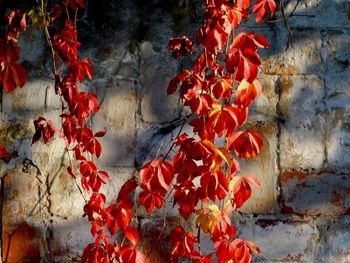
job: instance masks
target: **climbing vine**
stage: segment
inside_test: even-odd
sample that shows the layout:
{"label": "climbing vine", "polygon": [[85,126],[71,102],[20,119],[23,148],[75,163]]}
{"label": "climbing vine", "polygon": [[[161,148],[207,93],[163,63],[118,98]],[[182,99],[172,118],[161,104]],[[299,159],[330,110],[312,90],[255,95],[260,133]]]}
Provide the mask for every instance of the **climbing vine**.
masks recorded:
{"label": "climbing vine", "polygon": [[[13,92],[17,86],[23,87],[27,77],[25,69],[17,63],[21,53],[16,40],[29,23],[44,31],[52,59],[52,69],[55,79],[55,91],[61,100],[61,117],[60,137],[64,140],[70,163],[67,170],[76,184],[85,201],[84,212],[91,225],[91,232],[96,242],[87,245],[82,254],[82,262],[147,262],[147,256],[139,249],[140,235],[135,225],[141,205],[149,214],[172,200],[182,218],[187,220],[192,214],[195,218],[195,232],[187,231],[181,226],[176,226],[170,233],[172,263],[187,258],[195,262],[212,262],[214,254],[219,262],[251,262],[252,252],[259,253],[259,248],[249,241],[240,239],[236,234],[236,228],[230,218],[231,213],[240,208],[250,198],[253,186],[260,188],[260,183],[255,176],[240,176],[239,158],[251,159],[258,155],[263,144],[263,137],[256,132],[244,129],[250,106],[263,89],[257,78],[261,60],[257,52],[261,48],[269,48],[268,42],[262,35],[243,31],[239,26],[242,21],[250,19],[251,0],[204,0],[203,24],[196,33],[196,52],[198,56],[191,69],[185,69],[171,79],[167,90],[168,94],[179,92],[184,109],[179,132],[167,153],[147,163],[122,186],[115,202],[106,205],[106,197],[99,189],[109,181],[108,172],[99,169],[94,162],[102,154],[99,139],[105,135],[105,131],[93,132],[87,123],[91,115],[100,109],[95,93],[79,91],[78,83],[93,78],[92,61],[88,58],[80,58],[77,25],[77,10],[84,8],[84,0],[69,0],[55,1],[41,0],[38,5],[26,10],[11,10],[8,16],[6,33],[0,40],[0,83],[6,92]],[[32,143],[38,142],[42,138],[45,144],[53,138],[56,132],[53,122],[41,117],[34,121],[35,131]],[[184,36],[170,39],[169,50],[174,53],[175,59],[192,54],[195,50],[192,40]],[[256,22],[262,22],[276,11],[275,0],[257,0],[251,9],[256,16]],[[201,234],[209,236],[215,251],[202,251],[201,246]],[[0,158],[10,158],[11,154],[0,144]],[[193,134],[182,133],[182,129],[186,123],[193,128]],[[166,208],[164,208],[164,226],[155,243],[156,248],[166,225]],[[83,192],[90,194],[86,201]],[[117,234],[122,234],[122,239],[115,238]],[[169,157],[169,152],[174,152],[173,157]]]}

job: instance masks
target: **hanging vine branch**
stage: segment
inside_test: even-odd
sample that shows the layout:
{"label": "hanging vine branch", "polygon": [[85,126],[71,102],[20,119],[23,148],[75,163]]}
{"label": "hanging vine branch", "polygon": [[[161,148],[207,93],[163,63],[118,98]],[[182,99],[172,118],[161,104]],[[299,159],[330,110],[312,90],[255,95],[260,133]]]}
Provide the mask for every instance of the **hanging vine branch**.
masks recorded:
{"label": "hanging vine branch", "polygon": [[[261,83],[256,79],[261,60],[257,52],[261,48],[268,48],[269,44],[263,36],[252,32],[244,32],[239,26],[242,21],[249,19],[251,0],[205,0],[203,22],[196,35],[198,57],[195,61],[192,69],[186,69],[171,79],[167,91],[169,95],[179,91],[183,105],[190,112],[181,119],[183,127],[186,123],[193,128],[193,135],[183,133],[181,129],[167,152],[143,166],[138,175],[134,174],[122,187],[115,202],[106,205],[106,197],[100,190],[102,185],[108,182],[109,174],[97,167],[94,160],[100,157],[102,151],[99,139],[105,135],[104,131],[93,132],[88,125],[88,119],[100,108],[95,93],[79,91],[78,83],[93,78],[92,63],[89,58],[79,59],[79,44],[76,19],[78,10],[84,7],[84,0],[49,1],[41,0],[40,4],[26,13],[15,10],[9,14],[7,35],[0,40],[0,83],[6,92],[11,92],[18,86],[22,87],[26,80],[26,71],[17,63],[19,56],[17,39],[21,31],[26,29],[27,22],[43,28],[52,55],[52,68],[55,79],[55,90],[61,101],[61,117],[60,137],[64,140],[70,161],[67,170],[74,180],[81,179],[77,186],[85,201],[84,213],[91,224],[91,232],[96,242],[86,245],[82,255],[82,262],[147,262],[147,256],[139,248],[140,236],[135,224],[140,205],[149,213],[163,207],[170,197],[185,221],[191,214],[195,216],[196,234],[177,225],[169,235],[172,243],[171,262],[178,262],[184,257],[196,262],[212,262],[212,257],[215,253],[219,262],[251,262],[252,252],[259,253],[259,248],[249,241],[240,239],[236,234],[236,227],[231,223],[230,214],[241,207],[250,198],[253,187],[261,188],[258,179],[253,176],[240,177],[239,158],[251,159],[258,155],[263,144],[263,137],[256,132],[243,129],[248,119],[249,107],[262,91]],[[35,131],[33,143],[41,139],[46,143],[52,139],[56,131],[52,121],[40,117],[34,121]],[[173,52],[175,59],[193,53],[195,46],[191,39],[184,36],[170,39],[169,50]],[[257,0],[253,7],[257,22],[262,22],[276,11],[275,0]],[[209,235],[215,251],[204,251],[200,248],[202,234]],[[165,208],[163,227],[154,244],[156,248],[167,224]],[[131,197],[138,187],[140,191],[137,202]],[[8,156],[7,150],[0,145],[1,156]],[[117,242],[115,236],[118,232],[124,236],[121,242]],[[172,159],[168,160],[170,151],[176,151]],[[57,30],[52,30],[59,25],[63,25]]]}

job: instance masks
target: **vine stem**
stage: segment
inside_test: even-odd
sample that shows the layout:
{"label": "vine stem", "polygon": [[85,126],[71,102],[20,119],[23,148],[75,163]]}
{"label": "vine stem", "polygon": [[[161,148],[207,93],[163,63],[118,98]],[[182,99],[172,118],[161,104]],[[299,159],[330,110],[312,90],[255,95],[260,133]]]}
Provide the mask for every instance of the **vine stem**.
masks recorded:
{"label": "vine stem", "polygon": [[[178,133],[177,134],[175,138],[177,138],[181,133],[183,129],[186,122],[186,119],[183,119],[182,122],[181,126]],[[166,159],[173,148],[175,144],[174,145],[174,141],[171,146],[163,158],[163,161],[166,160]]]}
{"label": "vine stem", "polygon": [[[160,239],[164,232],[166,227],[166,220],[167,210],[166,203],[164,207],[163,218],[163,223],[161,231],[158,236],[154,244],[154,246],[156,249],[159,243]],[[151,251],[147,254],[146,258],[148,258],[150,255],[152,251]]]}
{"label": "vine stem", "polygon": [[[138,215],[138,210],[140,206],[139,202],[136,207],[135,212],[130,221],[131,223]],[[120,246],[123,247],[124,244],[126,240],[126,235],[124,235],[123,239]]]}
{"label": "vine stem", "polygon": [[201,228],[202,227],[198,226],[197,239],[198,244],[198,248],[200,255],[202,255],[201,246]]}
{"label": "vine stem", "polygon": [[[46,14],[45,9],[44,2],[45,1],[41,0],[41,5],[42,11],[45,15],[44,19],[44,23],[45,25],[44,30],[48,45],[49,45],[51,51],[52,63],[52,68],[55,78],[55,82],[58,75],[57,71],[56,58],[56,53],[52,43],[51,37],[49,33],[48,28],[46,24]],[[70,165],[74,174],[74,170],[73,159],[70,153],[70,149],[69,149],[67,144],[65,142],[65,147],[67,151],[68,156]],[[87,203],[87,201],[80,186],[79,185],[76,180],[76,178],[74,178],[75,185],[76,185],[85,203]],[[61,109],[62,115],[64,112],[64,100],[60,89],[58,89],[59,96],[61,101]],[[61,124],[63,124],[63,118],[61,118]]]}

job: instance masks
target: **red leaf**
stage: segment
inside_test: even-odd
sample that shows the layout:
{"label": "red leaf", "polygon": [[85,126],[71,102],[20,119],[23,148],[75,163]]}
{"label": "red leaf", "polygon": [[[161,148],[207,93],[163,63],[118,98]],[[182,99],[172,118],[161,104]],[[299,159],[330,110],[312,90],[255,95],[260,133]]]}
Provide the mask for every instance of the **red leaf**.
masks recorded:
{"label": "red leaf", "polygon": [[243,206],[244,203],[248,200],[251,195],[251,188],[248,182],[243,179],[239,179],[239,180],[234,187],[234,193],[233,200],[235,204],[237,209],[238,209]]}
{"label": "red leaf", "polygon": [[21,65],[17,64],[11,64],[10,66],[12,71],[13,79],[17,86],[23,87],[26,81],[27,77],[27,73],[23,67]]}
{"label": "red leaf", "polygon": [[119,262],[132,263],[146,263],[146,258],[144,254],[136,249],[134,246],[130,245],[129,246],[125,246],[121,248],[121,254],[120,252]]}
{"label": "red leaf", "polygon": [[244,157],[246,159],[254,158],[260,151],[261,148],[263,144],[263,139],[261,135],[253,131],[246,131],[244,132],[240,131],[242,132],[237,132],[230,137],[229,140],[228,147],[230,150],[234,150],[238,156],[240,158]]}
{"label": "red leaf", "polygon": [[183,81],[191,75],[191,73],[187,70],[183,70],[182,73],[179,74],[173,78],[171,80],[167,89],[167,94],[169,95],[174,93],[178,88],[181,82]]}
{"label": "red leaf", "polygon": [[213,104],[212,98],[207,94],[202,94],[202,92],[198,92],[193,89],[189,89],[185,95],[184,96],[184,105],[186,106],[190,106],[192,112],[196,112],[199,115],[203,115],[207,113],[212,107],[212,102]]}
{"label": "red leaf", "polygon": [[259,180],[256,176],[245,176],[244,179],[246,181],[251,185],[253,185],[259,189],[261,188],[261,184]]}
{"label": "red leaf", "polygon": [[8,93],[13,91],[16,87],[16,83],[15,83],[11,69],[9,66],[5,66],[5,70],[1,73],[3,74],[2,79],[2,84],[5,91],[8,92]]}
{"label": "red leaf", "polygon": [[234,73],[234,79],[239,82],[243,79],[245,79],[250,82],[254,81],[258,73],[258,68],[261,63],[260,58],[256,52],[256,51],[248,48],[242,49],[233,48],[228,54],[226,58],[227,69],[229,73]]}
{"label": "red leaf", "polygon": [[152,193],[152,192],[145,190],[147,191],[143,191],[139,194],[139,198],[140,202],[145,208],[147,212],[150,212],[154,209],[155,205],[157,208],[161,208],[163,203],[163,196],[156,192]]}
{"label": "red leaf", "polygon": [[74,60],[69,66],[69,72],[70,76],[77,80],[81,82],[82,81],[84,80],[86,76],[91,80],[93,76],[92,67],[92,63],[90,59],[86,58],[81,61],[79,60]]}
{"label": "red leaf", "polygon": [[128,180],[128,181],[124,183],[120,190],[118,194],[117,201],[117,203],[121,205],[126,202],[128,202],[129,196],[131,194],[135,191],[138,185],[134,177],[133,178]]}
{"label": "red leaf", "polygon": [[0,156],[1,160],[3,158],[9,158],[11,157],[10,152],[9,154],[5,147],[1,144],[0,145]]}
{"label": "red leaf", "polygon": [[75,180],[76,176],[76,174],[75,176],[74,171],[72,167],[70,166],[68,166],[67,169],[68,172]]}
{"label": "red leaf", "polygon": [[163,192],[169,190],[170,186],[171,183],[174,176],[174,172],[171,163],[164,161],[160,160],[162,159],[160,158],[148,163],[142,168],[140,172],[141,182],[143,186],[143,188],[150,190],[155,190],[161,188],[165,190],[158,190],[162,192]]}
{"label": "red leaf", "polygon": [[103,137],[106,133],[106,131],[100,131],[96,133],[95,132],[94,137]]}
{"label": "red leaf", "polygon": [[85,4],[85,1],[83,0],[64,0],[68,2],[69,7],[73,9],[74,10],[78,9],[79,8],[84,8]]}
{"label": "red leaf", "polygon": [[118,225],[122,230],[125,230],[129,225],[132,217],[132,213],[130,209],[128,208],[118,207],[116,216]]}
{"label": "red leaf", "polygon": [[235,3],[235,4],[238,8],[245,9],[249,8],[251,1],[252,0],[237,0]]}
{"label": "red leaf", "polygon": [[253,9],[253,13],[257,13],[256,22],[263,22],[264,20],[267,16],[269,11],[271,12],[270,17],[272,17],[272,16],[276,10],[276,5],[275,0],[257,0],[255,4]]}
{"label": "red leaf", "polygon": [[136,228],[133,227],[129,225],[125,231],[125,235],[131,242],[135,247],[139,242],[140,239],[139,234]]}
{"label": "red leaf", "polygon": [[178,56],[183,56],[187,54],[187,53],[192,54],[194,50],[192,41],[186,37],[184,36],[176,38],[172,38],[170,39],[168,49],[169,47],[169,51],[175,51],[175,59],[177,59],[180,57]]}
{"label": "red leaf", "polygon": [[217,81],[215,85],[213,85],[212,90],[212,92],[215,98],[219,99],[224,98],[230,98],[232,93],[233,84],[231,76],[224,76],[217,80]]}
{"label": "red leaf", "polygon": [[248,240],[244,240],[245,243],[248,247],[249,245],[250,250],[254,252],[255,254],[259,254],[261,251],[259,247],[258,247],[250,241]]}
{"label": "red leaf", "polygon": [[34,124],[36,132],[35,133],[32,140],[32,144],[36,143],[41,137],[42,136],[45,144],[48,143],[51,138],[53,138],[55,131],[55,129],[51,120],[47,121],[45,118],[41,117],[38,118],[38,119],[34,121]]}
{"label": "red leaf", "polygon": [[194,248],[195,238],[192,232],[190,231],[186,233],[184,229],[182,227],[178,226],[174,228],[170,235],[172,242],[171,258],[173,262],[178,262],[178,261],[181,256],[190,257],[193,255],[198,253]]}

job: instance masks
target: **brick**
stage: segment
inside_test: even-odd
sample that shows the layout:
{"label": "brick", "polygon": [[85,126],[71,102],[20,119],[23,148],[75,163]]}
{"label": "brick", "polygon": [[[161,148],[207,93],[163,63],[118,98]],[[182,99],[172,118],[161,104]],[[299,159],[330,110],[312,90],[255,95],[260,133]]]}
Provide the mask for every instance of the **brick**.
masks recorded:
{"label": "brick", "polygon": [[[42,68],[45,61],[45,54],[46,49],[45,45],[44,32],[33,27],[28,27],[27,30],[22,33],[19,39],[20,53],[20,58],[19,63],[29,63],[30,67],[29,74],[33,73],[33,68]],[[28,64],[26,66],[28,69]]]}
{"label": "brick", "polygon": [[276,119],[276,106],[278,99],[278,95],[276,94],[277,86],[277,81],[278,77],[274,76],[262,75],[262,74],[257,77],[262,82],[263,92],[260,96],[256,98],[256,101],[252,105],[249,110],[249,117],[248,121],[253,122],[258,121],[270,124],[274,123]]}
{"label": "brick", "polygon": [[85,50],[81,50],[82,57],[88,57],[97,62],[94,66],[94,79],[102,78],[107,79],[111,76],[115,76],[122,63],[123,58],[127,52],[127,45],[126,41],[109,41],[111,42],[106,42],[102,44],[93,43],[89,48]]}
{"label": "brick", "polygon": [[167,93],[167,87],[171,78],[178,74],[177,69],[177,62],[169,56],[168,52],[156,53],[150,43],[144,42],[141,46],[141,58],[140,81],[142,85],[141,100],[141,109],[142,119],[146,122],[164,122],[172,120],[179,116],[180,111],[179,96],[175,94],[168,96]]}
{"label": "brick", "polygon": [[287,221],[268,219],[250,220],[246,219],[239,222],[238,226],[238,236],[243,239],[247,239],[251,241],[256,245],[259,246],[262,251],[254,260],[254,262],[314,262],[313,259],[314,244],[319,236],[316,227],[306,221]]}
{"label": "brick", "polygon": [[326,79],[327,94],[325,102],[327,109],[327,120],[329,120],[329,124],[327,127],[327,136],[326,140],[327,150],[327,160],[329,165],[340,167],[350,167],[350,138],[349,134],[350,126],[350,112],[349,97],[350,87],[348,77],[350,73],[350,68],[349,64],[350,58],[350,52],[346,47],[350,45],[349,31],[339,31],[337,32],[327,34],[326,38],[327,62],[327,70]]}
{"label": "brick", "polygon": [[280,145],[280,162],[282,168],[320,168],[325,160],[325,147],[324,142],[325,120],[321,113],[324,111],[322,81],[317,76],[284,76],[280,78],[281,98],[279,104],[280,110],[283,120],[281,128]]}
{"label": "brick", "polygon": [[244,205],[240,210],[242,213],[258,213],[256,214],[272,212],[275,209],[277,196],[277,184],[278,174],[276,148],[277,139],[276,136],[276,127],[272,126],[253,126],[251,129],[259,132],[264,137],[264,144],[260,153],[256,158],[248,160],[249,161],[240,160],[241,170],[240,176],[253,175],[257,177],[261,183],[261,189],[258,189],[252,186],[252,196]]}
{"label": "brick", "polygon": [[[151,219],[142,219],[139,224],[140,228],[140,233],[142,242],[141,244],[141,248],[148,257],[151,262],[160,263],[164,263],[169,262],[171,248],[171,244],[169,236],[173,228],[180,223],[178,219],[173,217],[167,217],[167,223],[165,228],[163,229],[163,217],[155,217]],[[158,245],[155,250],[155,245],[159,236]],[[161,232],[163,234],[160,236]]]}
{"label": "brick", "polygon": [[[65,156],[65,143],[61,138],[57,138],[58,136],[56,133],[56,138],[52,139],[48,144],[44,144],[42,140],[35,144],[31,146],[31,138],[27,145],[22,145],[22,147],[28,147],[28,149],[32,151],[29,153],[21,153],[21,157],[22,156],[26,158],[30,158],[40,171],[41,174],[46,177],[49,174],[56,174],[61,168],[61,164],[62,160]],[[55,125],[56,129],[61,126]],[[33,136],[34,132],[30,134]]]}
{"label": "brick", "polygon": [[77,262],[81,262],[80,258],[84,249],[87,244],[94,242],[90,231],[91,227],[90,223],[88,222],[86,218],[78,217],[74,217],[67,219],[53,218],[53,222],[51,227],[52,231],[52,235],[50,243],[50,249],[52,262],[63,263]]}
{"label": "brick", "polygon": [[314,216],[319,215],[325,215],[334,216],[348,214],[350,213],[350,198],[349,194],[350,188],[350,177],[348,173],[343,174],[332,171],[322,171],[318,173],[308,172],[284,172],[281,177],[281,187],[284,209],[283,207],[283,212],[288,213],[293,213],[303,215],[310,215]]}
{"label": "brick", "polygon": [[344,107],[340,107],[338,108],[332,108],[329,114],[327,119],[330,120],[330,125],[326,128],[328,129],[326,141],[327,151],[327,160],[328,164],[333,166],[340,167],[350,167],[350,137],[349,133],[350,127],[350,117],[349,110]]}
{"label": "brick", "polygon": [[[81,217],[83,214],[84,201],[72,177],[66,170],[67,169],[62,169],[56,173],[50,174],[49,179],[51,183],[50,190],[50,211],[53,216],[59,217],[65,219],[75,217]],[[80,180],[77,178],[77,183],[81,186]],[[87,194],[84,195],[87,196]]]}
{"label": "brick", "polygon": [[[340,28],[349,27],[349,20],[348,16],[349,8],[349,2],[342,0],[329,1],[315,0],[310,0],[306,1],[298,1],[299,3],[294,13],[296,16],[289,17],[288,21],[292,27],[301,28],[316,28],[314,29],[331,27]],[[290,14],[295,8],[297,0],[285,2],[285,10],[286,14]]]}
{"label": "brick", "polygon": [[302,31],[293,31],[293,48],[285,49],[288,39],[288,31],[283,27],[277,27],[275,37],[272,42],[271,50],[267,51],[272,53],[262,62],[262,71],[268,75],[286,75],[309,74],[319,74],[322,68],[321,49],[321,35],[317,32],[308,30]]}
{"label": "brick", "polygon": [[42,259],[40,253],[40,247],[36,244],[35,239],[38,238],[38,233],[37,229],[32,226],[30,226],[26,223],[22,223],[15,228],[11,233],[7,233],[3,234],[3,261],[6,262],[13,263],[34,262],[38,262]]}
{"label": "brick", "polygon": [[[350,38],[349,36],[350,32],[350,28],[348,29],[341,28],[337,30],[325,30],[324,35],[325,33],[325,38],[324,42],[326,58],[326,63],[327,70],[326,75],[332,78],[338,79],[337,74],[344,73],[349,73],[350,69],[350,52],[347,47],[350,45]],[[331,90],[337,90],[331,86],[327,87]]]}
{"label": "brick", "polygon": [[40,213],[40,202],[38,194],[39,182],[35,175],[17,170],[7,172],[2,179],[3,197],[2,210],[2,218],[7,220],[2,220],[2,260],[9,263],[38,262],[45,259],[45,255],[47,255],[47,248],[45,236],[45,231],[39,217]]}
{"label": "brick", "polygon": [[[52,236],[50,244],[50,249],[54,262],[71,262],[75,260],[80,262],[79,259],[85,246],[93,241],[90,230],[91,226],[83,214],[84,201],[71,176],[65,171],[56,177],[52,175],[49,180],[53,182],[50,189],[50,199],[51,203],[50,210],[53,216],[52,231]],[[114,168],[98,167],[109,173],[110,179],[107,184],[102,186],[101,192],[105,194],[107,198],[107,205],[111,202],[115,202],[121,186],[125,181],[129,179],[133,170],[130,168]],[[80,180],[77,180],[77,181],[80,186]],[[89,198],[87,194],[85,198]]]}
{"label": "brick", "polygon": [[[106,135],[102,138],[100,140],[102,147],[102,154],[99,160],[105,166],[132,166],[134,162],[134,142],[136,133],[135,130],[136,123],[135,116],[137,109],[137,97],[135,85],[133,81],[121,80],[116,79],[111,83],[107,84],[104,82],[94,85],[99,85],[98,92],[98,98],[102,101],[99,112],[93,117],[93,122],[92,127],[94,131],[98,131],[103,130],[107,131]],[[100,87],[102,83],[105,87]]]}
{"label": "brick", "polygon": [[[24,87],[22,88],[17,88],[14,93],[4,93],[2,100],[2,111],[7,114],[8,114],[13,118],[23,118],[26,116],[32,116],[33,118],[37,118],[37,115],[42,113],[43,110],[51,110],[60,108],[60,101],[59,96],[55,95],[53,85],[53,81],[45,79],[36,78],[34,79],[28,79]],[[35,98],[35,103],[33,103],[33,98]]]}
{"label": "brick", "polygon": [[342,223],[334,223],[328,228],[326,233],[325,252],[324,261],[331,263],[345,263],[350,262],[350,253],[349,249],[350,239],[350,228],[348,222]]}

